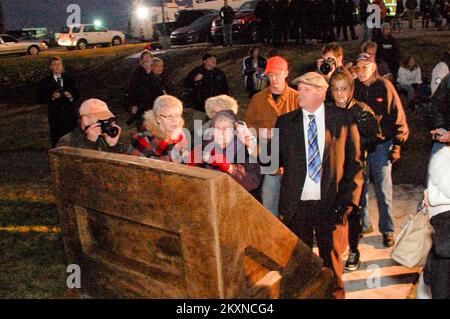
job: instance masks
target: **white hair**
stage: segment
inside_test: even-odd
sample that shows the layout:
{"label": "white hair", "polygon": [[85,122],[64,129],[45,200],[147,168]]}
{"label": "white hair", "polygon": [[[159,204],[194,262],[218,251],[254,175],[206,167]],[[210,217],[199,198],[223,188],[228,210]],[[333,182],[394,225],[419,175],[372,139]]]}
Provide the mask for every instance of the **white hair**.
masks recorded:
{"label": "white hair", "polygon": [[206,113],[209,118],[212,118],[214,114],[212,110],[215,106],[219,106],[221,111],[222,110],[230,110],[234,112],[237,116],[239,106],[238,105],[237,101],[232,97],[227,95],[221,95],[209,98],[205,101],[205,109]]}

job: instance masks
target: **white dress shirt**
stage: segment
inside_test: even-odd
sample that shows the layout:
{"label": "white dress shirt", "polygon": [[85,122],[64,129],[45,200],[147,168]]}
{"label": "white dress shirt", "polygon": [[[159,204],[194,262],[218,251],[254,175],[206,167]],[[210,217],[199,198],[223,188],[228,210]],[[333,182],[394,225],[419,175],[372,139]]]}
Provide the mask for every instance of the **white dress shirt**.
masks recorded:
{"label": "white dress shirt", "polygon": [[[308,131],[310,120],[308,116],[312,114],[315,118],[318,131],[318,142],[321,162],[323,161],[323,157],[325,144],[325,107],[323,102],[320,107],[313,113],[309,112],[302,108],[303,118],[303,123],[304,137],[305,149],[306,163],[308,163]],[[309,176],[309,169],[307,166],[307,172],[303,189],[301,197],[301,200],[305,201],[310,200],[321,200],[321,183],[315,183]]]}
{"label": "white dress shirt", "polygon": [[58,76],[54,75],[53,76],[55,80],[55,82],[59,83],[58,82],[58,78],[62,79],[61,80],[61,87],[64,87],[62,75]]}

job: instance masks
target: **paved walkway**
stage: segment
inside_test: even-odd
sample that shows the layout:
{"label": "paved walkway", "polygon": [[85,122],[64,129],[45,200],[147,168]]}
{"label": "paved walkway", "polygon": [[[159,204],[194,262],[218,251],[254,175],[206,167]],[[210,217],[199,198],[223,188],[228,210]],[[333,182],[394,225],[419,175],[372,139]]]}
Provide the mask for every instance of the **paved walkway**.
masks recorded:
{"label": "paved walkway", "polygon": [[[393,248],[386,249],[383,245],[382,240],[382,236],[378,229],[378,211],[373,188],[371,189],[369,204],[372,224],[374,228],[374,232],[361,239],[360,243],[361,261],[361,266],[357,271],[344,273],[344,279],[346,287],[347,298],[354,299],[403,299],[407,297],[413,287],[413,284],[417,281],[420,269],[409,269],[399,265],[389,257]],[[396,185],[394,188],[394,222],[397,235],[401,226],[407,218],[408,214],[416,211],[418,203],[421,199],[423,188],[410,185]],[[380,285],[377,289],[373,287],[378,281]]]}

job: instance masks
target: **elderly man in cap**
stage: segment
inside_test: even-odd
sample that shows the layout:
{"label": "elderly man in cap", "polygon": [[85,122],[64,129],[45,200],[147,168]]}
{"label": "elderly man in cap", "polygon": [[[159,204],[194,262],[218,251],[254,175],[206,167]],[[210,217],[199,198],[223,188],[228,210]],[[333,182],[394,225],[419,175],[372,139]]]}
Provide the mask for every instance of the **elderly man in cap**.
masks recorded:
{"label": "elderly man in cap", "polygon": [[337,298],[345,298],[342,276],[344,269],[342,256],[348,244],[348,216],[358,207],[363,184],[363,164],[361,160],[360,136],[356,124],[349,119],[345,110],[337,108],[325,108],[325,101],[328,83],[319,73],[309,72],[293,80],[298,89],[300,109],[279,117],[276,124],[279,136],[280,165],[285,168],[281,186],[279,209],[283,222],[307,245],[312,249],[314,235],[325,266],[333,269],[338,283],[338,288],[333,295]]}
{"label": "elderly man in cap", "polygon": [[119,141],[122,129],[114,122],[115,115],[108,109],[108,106],[103,101],[96,99],[89,99],[80,106],[79,112],[81,117],[80,126],[61,138],[58,143],[57,147],[65,146],[109,152],[118,153],[125,153],[126,149]]}
{"label": "elderly man in cap", "polygon": [[205,112],[205,102],[208,98],[224,94],[229,95],[229,88],[226,76],[224,72],[217,68],[217,59],[214,55],[207,53],[202,56],[202,64],[194,68],[187,76],[184,80],[184,86],[191,89],[191,97],[194,109],[198,111]]}
{"label": "elderly man in cap", "polygon": [[[274,56],[268,60],[265,73],[269,79],[270,86],[256,94],[252,98],[245,117],[248,127],[256,130],[260,138],[260,143],[267,143],[272,137],[276,121],[278,117],[299,108],[297,91],[289,87],[286,81],[289,73],[288,68],[288,62],[280,56]],[[262,188],[262,197],[263,205],[276,216],[278,216],[278,204],[279,200],[282,172],[283,171],[279,170],[272,175],[266,174],[263,181]]]}
{"label": "elderly man in cap", "polygon": [[364,192],[361,204],[363,233],[366,234],[373,231],[370,221],[368,205],[368,186],[370,175],[373,177],[379,212],[379,229],[383,236],[383,242],[386,247],[392,247],[394,244],[394,228],[392,210],[392,164],[399,160],[401,155],[401,147],[407,140],[409,136],[409,130],[404,110],[400,99],[392,83],[378,74],[376,65],[372,58],[366,53],[361,53],[357,58],[355,63],[357,70],[357,78],[355,81],[355,92],[354,96],[357,100],[365,103],[371,107],[377,118],[381,131],[379,135],[379,141],[374,151],[368,155],[367,162],[366,187],[364,187]]}

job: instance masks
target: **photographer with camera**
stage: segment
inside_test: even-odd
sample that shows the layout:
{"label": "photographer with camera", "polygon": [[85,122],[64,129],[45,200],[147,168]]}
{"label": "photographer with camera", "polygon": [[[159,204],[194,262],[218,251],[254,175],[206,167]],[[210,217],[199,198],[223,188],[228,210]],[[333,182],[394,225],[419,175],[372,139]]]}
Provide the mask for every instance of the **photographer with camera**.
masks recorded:
{"label": "photographer with camera", "polygon": [[80,126],[61,138],[57,144],[57,147],[65,146],[72,147],[95,150],[114,153],[125,153],[125,146],[119,142],[122,129],[114,122],[115,115],[109,111],[107,104],[102,101],[97,99],[90,99],[81,104],[79,112],[81,117]]}
{"label": "photographer with camera", "polygon": [[77,125],[77,110],[79,95],[73,80],[65,73],[62,58],[56,56],[51,58],[50,59],[49,64],[51,73],[40,82],[39,89],[38,102],[47,104],[48,120],[50,131],[51,144],[54,148],[60,138],[73,130]]}
{"label": "photographer with camera", "polygon": [[344,57],[344,52],[343,47],[336,42],[332,42],[325,45],[322,49],[321,54],[322,52],[322,57],[317,60],[317,72],[321,74],[328,82],[335,71],[340,71],[344,69],[343,61]]}

